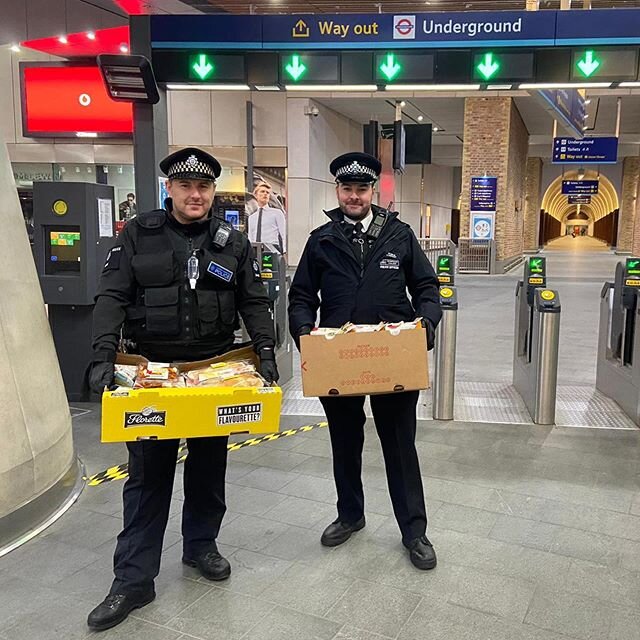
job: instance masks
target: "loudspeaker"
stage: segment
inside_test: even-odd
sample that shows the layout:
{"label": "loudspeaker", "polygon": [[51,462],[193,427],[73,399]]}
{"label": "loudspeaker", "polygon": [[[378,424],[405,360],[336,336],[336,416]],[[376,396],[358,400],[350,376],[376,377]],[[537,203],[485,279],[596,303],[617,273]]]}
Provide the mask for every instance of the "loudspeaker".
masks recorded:
{"label": "loudspeaker", "polygon": [[363,126],[363,148],[364,152],[377,158],[379,158],[379,122],[372,120],[367,124]]}
{"label": "loudspeaker", "polygon": [[432,132],[432,124],[410,124],[405,126],[406,134],[406,153],[405,160],[406,164],[431,164]]}

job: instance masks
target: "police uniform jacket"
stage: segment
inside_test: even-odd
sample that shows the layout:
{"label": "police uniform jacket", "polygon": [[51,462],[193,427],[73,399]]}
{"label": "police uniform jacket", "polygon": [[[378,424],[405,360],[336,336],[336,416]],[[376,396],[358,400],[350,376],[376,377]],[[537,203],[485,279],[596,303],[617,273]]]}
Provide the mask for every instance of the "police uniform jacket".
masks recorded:
{"label": "police uniform jacket", "polygon": [[[223,247],[215,235],[223,221],[213,217],[188,224],[181,224],[170,214],[171,200],[167,199],[168,211],[158,210],[140,214],[126,225],[108,255],[101,278],[94,313],[93,342],[94,352],[108,354],[116,351],[123,326],[123,336],[136,342],[138,351],[147,357],[169,361],[183,359],[204,359],[228,350],[233,345],[237,314],[241,314],[257,351],[264,347],[274,347],[275,341],[268,299],[250,243],[245,235],[225,225],[229,233]],[[186,266],[190,255],[198,257],[199,278],[193,291],[189,283]]]}
{"label": "police uniform jacket", "polygon": [[[289,316],[292,335],[297,336],[302,328],[315,326],[319,307],[321,327],[339,327],[347,322],[368,323],[409,321],[421,316],[436,327],[441,317],[437,277],[410,227],[399,220],[396,213],[391,212],[376,241],[369,247],[362,265],[342,228],[344,218],[340,208],[326,212],[331,221],[312,232],[303,253],[290,290],[289,303]],[[375,216],[381,209],[373,205],[372,212]]]}

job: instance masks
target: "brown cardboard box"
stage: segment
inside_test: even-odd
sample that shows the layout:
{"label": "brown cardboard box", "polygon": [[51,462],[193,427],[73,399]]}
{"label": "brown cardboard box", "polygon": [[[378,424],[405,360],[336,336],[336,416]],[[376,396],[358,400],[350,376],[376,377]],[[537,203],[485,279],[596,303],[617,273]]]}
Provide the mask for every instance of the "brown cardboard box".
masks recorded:
{"label": "brown cardboard box", "polygon": [[314,397],[340,395],[363,395],[425,389],[429,387],[426,331],[419,327],[413,330],[404,330],[395,335],[386,330],[368,333],[351,333],[341,334],[329,339],[322,335],[309,335],[301,337],[301,360],[303,391],[305,397]]}

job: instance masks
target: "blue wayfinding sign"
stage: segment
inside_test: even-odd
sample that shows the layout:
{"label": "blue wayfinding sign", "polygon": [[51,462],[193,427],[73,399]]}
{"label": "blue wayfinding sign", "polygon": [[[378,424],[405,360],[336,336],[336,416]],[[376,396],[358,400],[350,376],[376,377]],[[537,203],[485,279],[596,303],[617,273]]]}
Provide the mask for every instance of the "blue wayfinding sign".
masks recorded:
{"label": "blue wayfinding sign", "polygon": [[310,49],[335,48],[336,44],[345,49],[364,46],[371,48],[485,47],[490,46],[520,47],[527,46],[552,46],[608,44],[640,44],[640,11],[636,9],[603,9],[595,11],[512,11],[357,14],[227,15],[151,15],[151,40],[153,48],[197,48],[211,46],[221,49]]}
{"label": "blue wayfinding sign", "polygon": [[568,204],[573,205],[587,205],[591,204],[591,195],[581,195],[579,196],[568,196]]}
{"label": "blue wayfinding sign", "polygon": [[581,139],[562,137],[555,137],[553,145],[552,162],[558,164],[615,164],[617,161],[618,137],[585,137]]}
{"label": "blue wayfinding sign", "polygon": [[497,205],[497,177],[471,177],[470,211],[474,212],[479,212],[496,211]]}
{"label": "blue wayfinding sign", "polygon": [[562,194],[567,195],[594,195],[598,193],[599,180],[562,180]]}
{"label": "blue wayfinding sign", "polygon": [[585,122],[586,108],[585,100],[584,96],[579,93],[577,89],[559,89],[557,90],[539,90],[538,95],[549,104],[561,122],[572,132],[579,136],[583,135],[583,127]]}

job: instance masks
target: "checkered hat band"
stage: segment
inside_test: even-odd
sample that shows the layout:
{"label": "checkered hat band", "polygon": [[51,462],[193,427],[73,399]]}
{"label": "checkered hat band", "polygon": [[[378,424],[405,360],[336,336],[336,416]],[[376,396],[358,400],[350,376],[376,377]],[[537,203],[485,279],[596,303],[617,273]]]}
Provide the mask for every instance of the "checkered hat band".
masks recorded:
{"label": "checkered hat band", "polygon": [[193,156],[186,160],[182,160],[172,165],[167,172],[168,177],[172,177],[178,175],[182,176],[195,175],[215,180],[216,178],[213,168],[209,164],[196,160],[195,162],[192,160]]}
{"label": "checkered hat band", "polygon": [[376,172],[369,167],[363,165],[356,161],[338,169],[335,175],[337,179],[345,175],[367,175],[375,179],[378,177]]}

